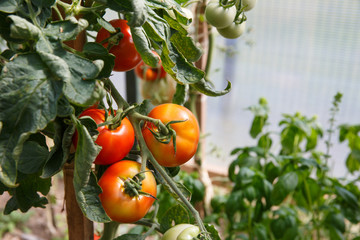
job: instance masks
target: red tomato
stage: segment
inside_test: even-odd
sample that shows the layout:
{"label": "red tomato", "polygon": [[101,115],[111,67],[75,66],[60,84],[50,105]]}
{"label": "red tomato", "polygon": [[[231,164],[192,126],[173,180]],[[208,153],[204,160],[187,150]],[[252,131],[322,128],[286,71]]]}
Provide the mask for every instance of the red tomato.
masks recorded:
{"label": "red tomato", "polygon": [[[100,165],[107,165],[119,161],[125,157],[130,151],[134,143],[135,137],[133,128],[130,122],[126,117],[121,122],[120,126],[113,130],[108,128],[110,126],[102,126],[97,128],[99,134],[95,142],[102,148],[95,160],[94,163]],[[88,109],[80,114],[79,118],[85,116],[89,116],[98,124],[105,122],[105,111],[101,109]],[[76,148],[78,135],[75,131],[73,142]]]}
{"label": "red tomato", "polygon": [[183,122],[169,124],[176,133],[176,153],[172,140],[167,144],[159,142],[154,136],[149,129],[155,132],[159,131],[155,125],[150,122],[146,122],[142,130],[142,134],[149,149],[159,164],[166,167],[174,167],[183,164],[192,158],[196,152],[199,140],[199,126],[196,118],[192,112],[186,108],[177,104],[167,103],[168,104],[157,105],[148,115],[149,117],[161,120],[165,125],[171,121],[186,120]]}
{"label": "red tomato", "polygon": [[[124,36],[119,42],[119,44],[112,47],[109,52],[115,55],[115,64],[113,70],[116,71],[128,71],[136,67],[142,60],[140,55],[136,49],[131,35],[130,28],[127,24],[127,20],[116,19],[109,22],[114,28],[120,28]],[[96,38],[96,42],[101,43],[105,48],[109,44],[106,42],[103,43],[101,42],[110,37],[110,33],[105,29],[101,28],[97,34]]]}
{"label": "red tomato", "polygon": [[[149,196],[141,195],[132,197],[125,192],[124,181],[129,178],[132,178],[140,172],[141,164],[128,160],[122,160],[108,167],[98,182],[103,191],[99,196],[103,207],[108,216],[114,221],[125,223],[132,223],[144,217],[152,205],[155,199]],[[154,197],[156,197],[157,189],[156,181],[153,175],[150,171],[145,172],[145,178],[142,182],[142,191],[152,195]]]}
{"label": "red tomato", "polygon": [[[135,67],[135,72],[138,77],[143,80],[149,81],[153,81],[164,78],[166,77],[166,73],[163,67],[162,68],[160,57],[159,60],[157,67],[153,68],[146,64],[142,61]],[[158,56],[158,55],[154,50],[153,52],[154,54]]]}
{"label": "red tomato", "polygon": [[94,234],[94,240],[99,240],[101,236],[97,234]]}

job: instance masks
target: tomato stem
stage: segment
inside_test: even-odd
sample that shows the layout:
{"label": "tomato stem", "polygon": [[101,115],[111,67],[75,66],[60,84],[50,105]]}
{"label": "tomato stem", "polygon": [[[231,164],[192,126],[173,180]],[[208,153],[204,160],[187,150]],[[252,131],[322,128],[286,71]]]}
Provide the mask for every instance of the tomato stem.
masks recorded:
{"label": "tomato stem", "polygon": [[119,224],[118,222],[110,221],[112,222],[104,223],[104,229],[101,237],[100,240],[113,240],[117,231]]}

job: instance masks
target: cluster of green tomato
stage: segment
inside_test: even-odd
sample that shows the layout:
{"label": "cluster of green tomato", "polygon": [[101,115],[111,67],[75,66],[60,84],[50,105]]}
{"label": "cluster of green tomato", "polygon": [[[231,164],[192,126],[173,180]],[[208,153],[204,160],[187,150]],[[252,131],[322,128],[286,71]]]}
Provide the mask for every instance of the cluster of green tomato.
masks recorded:
{"label": "cluster of green tomato", "polygon": [[205,17],[208,23],[216,28],[220,35],[226,38],[231,39],[235,39],[239,37],[244,33],[246,24],[246,18],[243,13],[252,9],[256,5],[256,0],[240,0],[236,1],[218,0],[210,0],[206,7],[205,12]]}

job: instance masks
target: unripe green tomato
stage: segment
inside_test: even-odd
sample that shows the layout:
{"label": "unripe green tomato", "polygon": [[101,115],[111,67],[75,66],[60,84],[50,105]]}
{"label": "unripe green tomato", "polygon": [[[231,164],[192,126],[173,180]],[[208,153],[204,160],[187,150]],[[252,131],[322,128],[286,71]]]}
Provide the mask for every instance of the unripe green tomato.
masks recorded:
{"label": "unripe green tomato", "polygon": [[257,0],[242,0],[242,6],[244,7],[244,11],[248,11],[252,9],[256,4]]}
{"label": "unripe green tomato", "polygon": [[237,10],[235,5],[225,8],[221,6],[218,0],[214,0],[216,1],[210,1],[207,5],[205,11],[205,17],[208,23],[213,26],[219,29],[224,28],[228,26],[234,21],[236,14]]}
{"label": "unripe green tomato", "polygon": [[230,39],[235,39],[239,37],[245,32],[246,22],[242,22],[241,24],[235,23],[234,22],[229,26],[225,28],[219,29],[217,29],[217,30],[222,37]]}
{"label": "unripe green tomato", "polygon": [[200,232],[200,228],[191,224],[178,224],[171,228],[166,231],[161,239],[162,240],[190,240],[197,236]]}

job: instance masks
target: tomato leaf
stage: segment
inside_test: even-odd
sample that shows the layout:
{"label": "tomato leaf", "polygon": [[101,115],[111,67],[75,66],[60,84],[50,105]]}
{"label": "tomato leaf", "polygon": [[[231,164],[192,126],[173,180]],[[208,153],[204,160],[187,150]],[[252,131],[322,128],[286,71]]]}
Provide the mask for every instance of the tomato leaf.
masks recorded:
{"label": "tomato leaf", "polygon": [[191,85],[192,87],[201,93],[206,94],[204,95],[215,97],[224,95],[231,91],[231,82],[228,81],[228,83],[225,89],[221,91],[218,91],[214,90],[210,83],[204,79],[202,79],[200,80],[194,84]]}
{"label": "tomato leaf", "polygon": [[151,44],[149,41],[143,28],[137,27],[132,27],[130,28],[133,40],[135,44],[137,50],[140,54],[143,61],[148,65],[154,67],[156,67],[159,61],[159,58],[152,52],[151,48]]}
{"label": "tomato leaf", "polygon": [[199,60],[203,53],[202,49],[198,48],[195,43],[193,39],[189,36],[184,35],[179,33],[180,32],[175,32],[177,33],[172,34],[170,40],[174,45],[179,52],[190,62],[195,62]]}
{"label": "tomato leaf", "polygon": [[53,22],[47,25],[43,32],[46,36],[51,37],[57,36],[60,39],[64,41],[69,40],[74,40],[81,31],[85,30],[88,26],[88,22],[84,19],[77,19],[74,17],[70,17],[70,18],[63,21],[61,21]]}
{"label": "tomato leaf", "polygon": [[[14,186],[16,179],[16,163],[21,152],[21,147],[28,135],[46,127],[48,123],[54,119],[57,113],[56,106],[61,93],[63,84],[59,81],[54,81],[48,74],[47,69],[38,54],[28,54],[20,55],[10,62],[6,64],[0,76],[0,102],[2,103],[0,107],[0,120],[5,125],[0,135],[0,154],[1,158],[0,163],[2,170],[0,173],[0,178],[5,184]],[[16,146],[18,151],[13,152]]]}
{"label": "tomato leaf", "polygon": [[143,0],[130,0],[132,8],[133,11],[126,14],[126,17],[128,21],[128,25],[131,27],[139,27],[143,25],[146,20],[146,11],[144,11],[145,9],[145,1]]}
{"label": "tomato leaf", "polygon": [[176,87],[176,91],[173,97],[173,99],[172,103],[178,104],[179,105],[183,105],[186,101],[188,96],[188,92],[189,86],[187,85],[177,84]]}
{"label": "tomato leaf", "polygon": [[76,121],[76,127],[78,135],[78,141],[75,155],[74,178],[74,187],[77,201],[81,210],[87,218],[93,221],[100,222],[109,222],[110,218],[106,214],[101,204],[100,200],[98,196],[101,192],[101,188],[97,184],[96,178],[94,174],[91,169],[92,164],[98,154],[101,148],[95,144],[93,140],[88,131],[84,125],[80,124],[80,121]]}
{"label": "tomato leaf", "polygon": [[4,214],[8,214],[15,210],[19,209],[23,212],[27,211],[32,207],[38,207],[45,208],[45,206],[48,202],[47,198],[39,195],[38,192],[42,193],[43,195],[47,195],[50,189],[51,183],[51,178],[46,179],[40,178],[38,174],[25,175],[21,174],[19,176],[18,187],[13,189],[9,190],[10,194],[12,197],[7,203],[4,210]]}
{"label": "tomato leaf", "polygon": [[37,142],[33,141],[26,141],[23,146],[22,152],[19,158],[18,165],[18,170],[26,174],[32,174],[40,171],[47,159],[49,154],[47,147],[39,145]]}
{"label": "tomato leaf", "polygon": [[50,154],[46,161],[46,163],[43,169],[42,177],[45,178],[50,177],[61,171],[64,164],[69,159],[70,151],[70,147],[72,143],[72,138],[75,129],[74,126],[70,125],[69,126],[63,123],[63,119],[56,119],[54,122],[55,134],[53,138],[54,142],[54,146],[51,150]]}
{"label": "tomato leaf", "polygon": [[218,232],[213,225],[207,224],[205,224],[205,227],[208,233],[209,233],[212,240],[221,240],[221,239]]}
{"label": "tomato leaf", "polygon": [[97,78],[101,79],[102,78],[110,77],[111,74],[115,63],[114,60],[115,60],[115,56],[114,55],[109,53],[107,49],[100,44],[95,42],[89,42],[85,44],[83,48],[83,52],[88,59],[93,60],[101,59],[104,63],[104,67],[103,68],[97,77]]}
{"label": "tomato leaf", "polygon": [[162,232],[164,232],[174,226],[178,224],[185,223],[189,223],[190,221],[190,216],[188,212],[182,205],[179,204],[172,207],[167,211],[159,218],[160,220],[160,228]]}
{"label": "tomato leaf", "polygon": [[21,39],[32,40],[38,40],[41,34],[41,30],[37,27],[25,19],[16,15],[12,15],[8,17],[12,20],[12,24],[10,26],[10,37]]}

